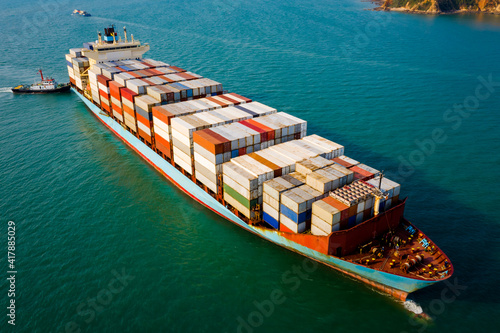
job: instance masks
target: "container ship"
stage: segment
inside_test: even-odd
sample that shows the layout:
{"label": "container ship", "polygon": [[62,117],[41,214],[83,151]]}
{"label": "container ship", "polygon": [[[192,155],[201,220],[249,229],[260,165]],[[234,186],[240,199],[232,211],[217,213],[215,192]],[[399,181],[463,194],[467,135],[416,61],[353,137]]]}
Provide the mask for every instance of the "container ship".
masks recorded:
{"label": "container ship", "polygon": [[262,238],[342,272],[400,300],[405,300],[409,293],[449,278],[453,273],[453,266],[444,252],[421,231],[404,217],[405,201],[400,195],[401,186],[387,178],[379,171],[347,156],[343,146],[321,136],[308,134],[306,121],[238,94],[224,90],[221,83],[167,63],[142,57],[151,47],[123,31],[123,40],[111,25],[93,42],[83,43],[83,47],[70,49],[66,57],[71,89],[103,124],[170,181],[197,202],[226,219]]}

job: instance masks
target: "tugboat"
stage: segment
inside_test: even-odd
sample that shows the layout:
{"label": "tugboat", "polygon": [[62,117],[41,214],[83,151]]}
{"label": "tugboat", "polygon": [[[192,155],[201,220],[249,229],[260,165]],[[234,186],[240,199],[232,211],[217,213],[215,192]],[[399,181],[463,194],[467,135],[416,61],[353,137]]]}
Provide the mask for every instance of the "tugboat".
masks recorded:
{"label": "tugboat", "polygon": [[51,93],[66,92],[70,90],[70,83],[59,84],[52,78],[44,78],[43,74],[41,69],[37,72],[39,72],[41,76],[41,81],[35,83],[31,85],[20,85],[11,89],[13,93],[32,94]]}
{"label": "tugboat", "polygon": [[81,10],[75,9],[72,14],[74,15],[78,15],[86,17],[90,17],[91,15],[91,14],[85,11]]}

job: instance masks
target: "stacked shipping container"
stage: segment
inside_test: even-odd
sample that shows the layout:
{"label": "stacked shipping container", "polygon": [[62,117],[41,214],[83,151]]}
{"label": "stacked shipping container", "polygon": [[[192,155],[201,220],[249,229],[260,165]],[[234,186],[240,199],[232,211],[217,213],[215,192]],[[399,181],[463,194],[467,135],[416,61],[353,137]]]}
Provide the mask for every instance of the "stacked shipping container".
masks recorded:
{"label": "stacked shipping container", "polygon": [[[168,64],[150,59],[122,60],[90,65],[83,49],[72,49],[66,58],[71,83],[82,90],[88,90],[94,102],[160,154],[175,163],[208,189],[223,196],[224,200],[249,219],[260,218],[276,229],[291,232],[304,232],[310,228],[313,234],[322,235],[354,225],[373,213],[373,197],[366,193],[378,185],[380,172],[345,156],[343,146],[316,135],[306,136],[307,125],[306,121],[233,93],[222,95],[222,84]],[[387,200],[382,200],[381,209],[388,209],[399,197],[400,185],[383,178],[381,189]]]}

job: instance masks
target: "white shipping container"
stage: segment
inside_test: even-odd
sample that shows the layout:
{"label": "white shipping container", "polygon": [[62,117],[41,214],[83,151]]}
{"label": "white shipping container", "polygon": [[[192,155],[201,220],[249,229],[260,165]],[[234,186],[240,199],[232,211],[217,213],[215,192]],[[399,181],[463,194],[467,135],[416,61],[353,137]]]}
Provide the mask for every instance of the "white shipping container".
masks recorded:
{"label": "white shipping container", "polygon": [[218,189],[216,184],[212,182],[206,177],[200,173],[196,170],[195,171],[195,176],[199,181],[205,185],[214,192],[217,193],[218,193]]}
{"label": "white shipping container", "polygon": [[278,211],[272,207],[264,201],[263,206],[263,211],[269,215],[274,219],[279,222],[280,220],[280,215],[279,211]]}
{"label": "white shipping container", "polygon": [[157,124],[153,124],[153,128],[154,130],[155,136],[159,136],[165,140],[169,142],[170,142],[170,138],[168,133],[164,131],[161,127],[157,126]]}
{"label": "white shipping container", "polygon": [[123,122],[123,116],[117,112],[113,110],[113,115],[121,122]]}
{"label": "white shipping container", "polygon": [[255,212],[248,209],[237,201],[237,200],[233,198],[225,192],[224,193],[224,200],[248,218],[251,219],[255,217]]}
{"label": "white shipping container", "polygon": [[[229,159],[226,161],[224,159],[224,154],[214,154],[207,150],[206,149],[195,142],[194,145],[194,152],[204,157],[206,160],[215,165],[220,165],[223,163],[229,161]],[[196,155],[195,158],[196,160]]]}
{"label": "white shipping container", "polygon": [[223,164],[223,180],[227,176],[229,176],[247,189],[252,190],[257,190],[259,184],[258,177],[249,172],[245,169],[236,164],[232,160]]}
{"label": "white shipping container", "polygon": [[253,200],[258,198],[259,197],[258,190],[249,190],[247,189],[236,181],[229,177],[226,176],[223,178],[223,182],[234,190],[248,200]]}
{"label": "white shipping container", "polygon": [[231,159],[231,161],[235,164],[243,168],[252,174],[258,177],[259,186],[261,185],[266,181],[274,178],[274,171],[270,168],[250,157],[245,155]]}
{"label": "white shipping container", "polygon": [[138,120],[137,125],[142,131],[143,131],[150,136],[151,136],[151,131],[149,127],[143,124],[139,121]]}
{"label": "white shipping container", "polygon": [[328,233],[327,233],[322,230],[315,225],[311,225],[311,234],[317,236],[327,236],[330,234]]}
{"label": "white shipping container", "polygon": [[[318,200],[312,204],[312,215],[318,217],[326,223],[331,226],[340,223],[341,216],[341,212],[336,208],[321,200]],[[328,231],[326,228],[322,230]]]}
{"label": "white shipping container", "polygon": [[305,222],[298,224],[297,224],[284,215],[282,214],[280,214],[280,223],[286,227],[287,228],[296,233],[301,233],[305,231],[306,231],[306,222]]}
{"label": "white shipping container", "polygon": [[310,135],[303,138],[303,140],[304,140],[317,146],[321,146],[333,152],[331,159],[332,158],[338,157],[344,154],[344,146],[341,145],[329,140],[322,137],[318,135],[314,134],[315,135]]}

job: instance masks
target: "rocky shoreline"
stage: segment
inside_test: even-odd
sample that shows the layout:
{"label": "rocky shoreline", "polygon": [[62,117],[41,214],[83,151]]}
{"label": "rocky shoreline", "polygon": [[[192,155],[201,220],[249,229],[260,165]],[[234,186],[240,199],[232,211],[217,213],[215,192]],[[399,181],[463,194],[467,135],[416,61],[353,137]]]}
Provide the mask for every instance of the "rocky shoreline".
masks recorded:
{"label": "rocky shoreline", "polygon": [[482,0],[477,2],[477,5],[473,6],[469,6],[469,8],[450,9],[446,10],[441,9],[439,2],[435,0],[422,0],[418,2],[413,1],[412,5],[408,0],[405,5],[401,7],[400,3],[395,4],[392,0],[373,1],[379,6],[373,9],[376,11],[393,11],[411,13],[419,14],[442,15],[472,13],[476,14],[481,13],[500,15],[500,3],[494,7],[490,4],[486,8],[487,1]]}

